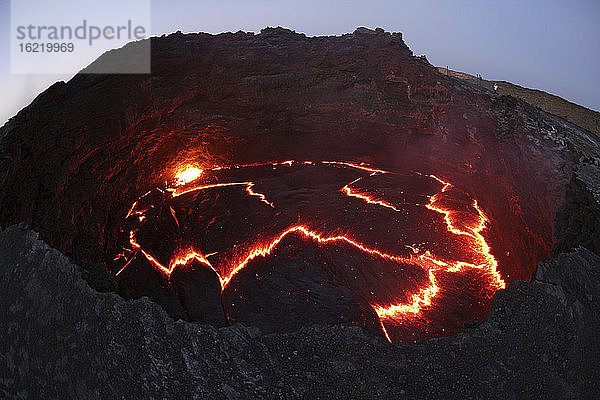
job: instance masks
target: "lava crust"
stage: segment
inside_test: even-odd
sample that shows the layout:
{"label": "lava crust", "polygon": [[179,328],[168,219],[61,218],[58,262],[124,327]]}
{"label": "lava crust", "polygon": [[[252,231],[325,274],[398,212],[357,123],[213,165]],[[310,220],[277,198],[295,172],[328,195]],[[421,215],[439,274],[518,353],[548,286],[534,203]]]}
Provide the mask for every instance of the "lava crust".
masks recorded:
{"label": "lava crust", "polygon": [[[467,320],[484,317],[494,291],[506,286],[497,269],[498,264],[482,234],[488,220],[474,199],[438,177],[417,173],[401,174],[347,162],[286,161],[202,170],[196,167],[183,167],[175,177],[175,186],[150,191],[134,202],[127,215],[126,237],[129,243],[115,259],[123,264],[114,271],[122,288],[127,286],[130,297],[151,294],[152,289],[139,284],[152,268],[164,276],[167,284],[172,284],[189,313],[202,316],[214,314],[214,302],[203,301],[218,284],[227,321],[254,324],[267,331],[295,330],[314,322],[349,323],[381,330],[388,340],[424,337],[457,331]],[[176,269],[190,269],[187,273],[174,275]],[[213,271],[217,279],[211,279],[207,271]],[[204,318],[192,317],[206,323]]]}

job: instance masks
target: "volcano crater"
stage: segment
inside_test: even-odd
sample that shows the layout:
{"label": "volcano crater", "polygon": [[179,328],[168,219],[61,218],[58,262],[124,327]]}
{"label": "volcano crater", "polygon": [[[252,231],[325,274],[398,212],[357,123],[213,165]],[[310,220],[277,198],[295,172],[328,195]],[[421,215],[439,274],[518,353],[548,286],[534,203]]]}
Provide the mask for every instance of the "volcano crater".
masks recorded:
{"label": "volcano crater", "polygon": [[[399,35],[361,29],[341,37],[309,38],[286,30],[266,29],[259,35],[241,33],[216,35],[173,35],[152,39],[152,76],[77,75],[69,82],[54,85],[2,128],[2,160],[9,164],[0,196],[2,225],[25,221],[50,244],[80,263],[86,275],[102,274],[124,298],[150,297],[173,317],[218,326],[240,323],[259,327],[263,332],[289,332],[311,324],[354,324],[391,341],[409,341],[456,333],[469,321],[486,318],[494,293],[514,280],[530,280],[537,262],[582,244],[596,252],[597,210],[594,196],[577,172],[598,154],[597,137],[522,102],[443,75],[421,57],[414,57]],[[595,217],[589,226],[573,226],[573,217],[585,212]],[[127,47],[114,55],[127,57]]]}

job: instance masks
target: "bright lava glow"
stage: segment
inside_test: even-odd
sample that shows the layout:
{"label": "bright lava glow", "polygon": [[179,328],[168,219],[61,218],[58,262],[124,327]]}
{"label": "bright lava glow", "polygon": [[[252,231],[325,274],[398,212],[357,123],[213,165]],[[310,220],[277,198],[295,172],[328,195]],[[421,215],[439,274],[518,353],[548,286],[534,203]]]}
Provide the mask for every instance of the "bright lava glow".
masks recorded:
{"label": "bright lava glow", "polygon": [[203,171],[196,167],[186,167],[176,174],[175,179],[178,186],[187,184],[194,181],[200,177]]}

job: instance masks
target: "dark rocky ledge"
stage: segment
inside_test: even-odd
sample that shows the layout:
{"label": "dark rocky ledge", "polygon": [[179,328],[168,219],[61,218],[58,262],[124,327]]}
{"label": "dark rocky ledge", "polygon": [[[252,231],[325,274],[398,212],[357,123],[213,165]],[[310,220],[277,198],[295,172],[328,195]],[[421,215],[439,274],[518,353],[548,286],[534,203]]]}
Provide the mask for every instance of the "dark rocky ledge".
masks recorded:
{"label": "dark rocky ledge", "polygon": [[202,398],[219,399],[278,398],[461,398],[501,399],[534,398],[597,398],[600,394],[600,348],[597,337],[600,326],[600,257],[583,248],[558,256],[551,262],[539,264],[532,282],[513,281],[507,289],[496,293],[490,315],[486,321],[457,335],[411,344],[390,344],[357,328],[334,326],[316,326],[291,334],[262,335],[258,330],[238,325],[219,329],[170,319],[161,307],[145,298],[131,302],[111,293],[100,293],[90,288],[75,265],[68,258],[39,240],[37,234],[22,225],[14,225],[0,233],[0,301],[2,333],[0,337],[0,398]]}

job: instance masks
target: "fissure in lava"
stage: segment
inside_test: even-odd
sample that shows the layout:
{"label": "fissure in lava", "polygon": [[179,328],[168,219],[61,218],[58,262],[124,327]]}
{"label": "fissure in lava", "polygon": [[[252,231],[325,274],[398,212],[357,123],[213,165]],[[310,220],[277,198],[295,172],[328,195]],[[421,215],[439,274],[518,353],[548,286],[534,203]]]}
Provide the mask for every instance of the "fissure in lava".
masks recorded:
{"label": "fissure in lava", "polygon": [[[318,286],[339,288],[352,306],[362,310],[359,317],[347,316],[350,323],[377,328],[389,341],[400,341],[452,333],[460,330],[465,321],[485,316],[494,291],[506,287],[484,233],[490,221],[476,200],[442,178],[417,172],[404,173],[379,169],[363,163],[332,161],[285,161],[205,168],[188,165],[179,168],[165,187],[152,189],[134,202],[126,216],[123,232],[127,241],[114,263],[114,273],[119,281],[135,265],[149,265],[161,274],[168,285],[175,271],[196,266],[212,270],[218,279],[223,313],[232,323],[242,318],[236,308],[241,303],[261,303],[261,297],[269,290],[255,289],[275,273],[285,273],[287,267],[308,275],[317,268],[316,276],[305,277],[310,281],[293,288],[309,302],[323,304]],[[288,311],[283,307],[273,314],[260,304],[253,304],[259,313],[273,319]],[[243,287],[248,276],[253,278],[250,288]],[[283,296],[284,289],[270,295]]]}

